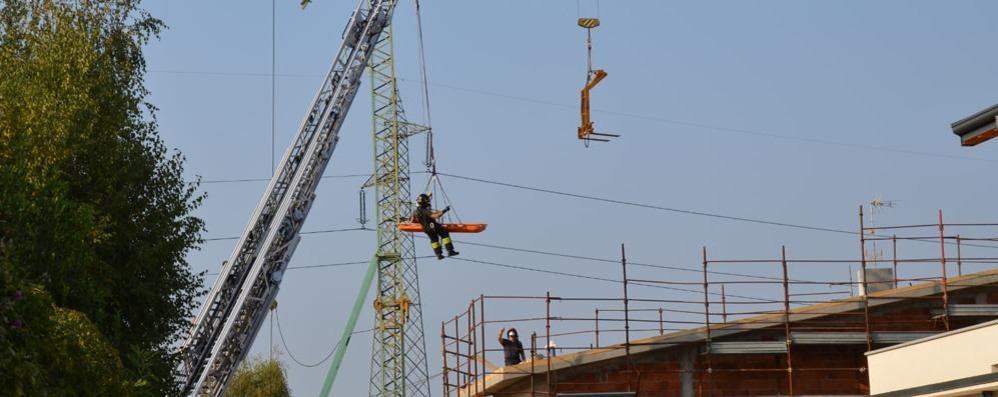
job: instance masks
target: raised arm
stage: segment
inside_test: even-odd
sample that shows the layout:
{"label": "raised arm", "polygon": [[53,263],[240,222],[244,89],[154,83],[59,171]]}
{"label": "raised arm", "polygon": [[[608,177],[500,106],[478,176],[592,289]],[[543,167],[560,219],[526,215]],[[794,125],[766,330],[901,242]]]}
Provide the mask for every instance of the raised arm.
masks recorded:
{"label": "raised arm", "polygon": [[503,340],[503,336],[505,332],[505,328],[504,327],[500,329],[497,339],[501,344]]}
{"label": "raised arm", "polygon": [[444,214],[450,210],[450,206],[446,206],[443,210],[434,212],[430,215],[432,219],[436,220],[443,216]]}

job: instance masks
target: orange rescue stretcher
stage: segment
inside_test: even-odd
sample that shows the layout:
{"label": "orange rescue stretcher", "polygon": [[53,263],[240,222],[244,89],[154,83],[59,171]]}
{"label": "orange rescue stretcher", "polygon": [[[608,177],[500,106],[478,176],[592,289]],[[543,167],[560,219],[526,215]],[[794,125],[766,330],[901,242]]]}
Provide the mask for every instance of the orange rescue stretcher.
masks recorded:
{"label": "orange rescue stretcher", "polygon": [[[483,232],[486,228],[488,224],[475,224],[453,223],[442,224],[445,230],[451,233],[478,233]],[[399,230],[405,232],[423,232],[422,224],[410,222],[398,223]]]}

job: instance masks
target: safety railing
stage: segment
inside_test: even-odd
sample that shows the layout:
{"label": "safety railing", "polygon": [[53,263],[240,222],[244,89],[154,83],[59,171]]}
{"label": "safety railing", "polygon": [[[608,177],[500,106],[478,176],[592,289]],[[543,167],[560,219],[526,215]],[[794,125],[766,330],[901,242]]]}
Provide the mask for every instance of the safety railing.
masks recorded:
{"label": "safety railing", "polygon": [[[629,363],[633,347],[677,342],[654,337],[697,328],[700,347],[699,365],[674,372],[693,372],[701,384],[712,385],[711,378],[729,372],[783,372],[788,395],[794,395],[794,379],[808,372],[834,371],[865,372],[865,367],[823,367],[811,361],[795,364],[795,349],[824,344],[851,344],[865,351],[968,325],[974,316],[998,316],[998,306],[983,304],[970,309],[955,302],[953,292],[972,285],[953,278],[965,273],[993,269],[998,262],[998,238],[987,237],[987,231],[998,232],[998,224],[943,224],[941,211],[937,224],[879,227],[864,227],[861,207],[859,231],[860,252],[859,259],[793,259],[782,246],[777,257],[766,259],[711,259],[705,246],[701,251],[701,264],[664,275],[659,269],[629,276],[629,266],[622,245],[619,288],[609,296],[576,297],[547,294],[534,296],[480,296],[470,301],[466,310],[441,324],[443,366],[442,379],[444,396],[481,396],[492,383],[517,376],[528,380],[532,396],[557,394],[558,357],[582,351],[618,351]],[[523,341],[525,362],[515,365],[505,365],[499,330],[514,327],[529,338]],[[730,365],[727,354],[783,354],[782,367],[744,368]],[[876,310],[880,306],[901,301],[915,303],[916,310]],[[730,336],[743,330],[765,333],[765,338],[736,339]],[[875,293],[909,286],[923,292],[906,291]]]}

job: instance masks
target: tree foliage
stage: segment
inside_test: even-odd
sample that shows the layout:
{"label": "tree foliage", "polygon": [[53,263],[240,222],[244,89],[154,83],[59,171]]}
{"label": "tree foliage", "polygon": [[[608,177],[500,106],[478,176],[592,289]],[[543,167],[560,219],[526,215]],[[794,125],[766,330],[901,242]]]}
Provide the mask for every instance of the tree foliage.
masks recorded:
{"label": "tree foliage", "polygon": [[[68,349],[64,354],[80,354],[99,363],[111,380],[120,364],[125,390],[104,395],[137,394],[163,395],[176,392],[172,374],[177,362],[170,350],[190,322],[202,284],[202,276],[191,273],[184,256],[200,243],[203,221],[191,215],[204,197],[197,193],[197,184],[184,183],[182,155],[168,152],[158,135],[154,108],[145,101],[143,45],[156,36],[165,25],[139,8],[138,0],[5,0],[0,9],[0,131],[0,293],[38,291],[29,297],[0,304],[0,348],[20,348],[27,354],[41,342],[66,339],[59,327],[88,332],[87,346],[99,349]],[[76,366],[77,356],[52,367],[43,366],[17,373],[26,385],[49,381],[56,375],[78,380],[70,373],[92,375],[85,366]],[[0,373],[13,373],[19,361],[0,359]],[[3,334],[30,328],[35,336],[10,339]],[[119,364],[109,364],[105,352],[114,351]],[[26,327],[11,330],[11,320],[29,323]]]}
{"label": "tree foliage", "polygon": [[29,290],[17,289],[0,299],[0,320],[7,326],[0,329],[0,347],[5,354],[0,355],[0,367],[5,369],[4,376],[0,378],[0,388],[10,395],[134,395],[143,385],[129,383],[125,379],[123,365],[116,350],[112,347],[86,315],[78,311],[53,306],[51,300],[42,288],[34,287]]}
{"label": "tree foliage", "polygon": [[288,397],[292,394],[286,378],[286,371],[282,363],[277,359],[269,359],[265,360],[259,357],[255,357],[244,361],[235,375],[225,395],[229,397]]}

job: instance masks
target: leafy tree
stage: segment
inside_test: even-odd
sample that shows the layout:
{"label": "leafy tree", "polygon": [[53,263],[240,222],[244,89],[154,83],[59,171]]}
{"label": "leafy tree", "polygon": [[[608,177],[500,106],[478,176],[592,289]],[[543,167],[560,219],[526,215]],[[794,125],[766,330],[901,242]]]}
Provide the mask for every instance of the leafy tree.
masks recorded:
{"label": "leafy tree", "polygon": [[286,379],[286,371],[282,363],[276,359],[269,359],[265,360],[259,357],[254,357],[243,362],[230,384],[225,395],[229,397],[289,397],[291,392]]}
{"label": "leafy tree", "polygon": [[125,382],[122,363],[117,352],[82,312],[54,307],[45,291],[37,286],[27,290],[17,289],[0,300],[0,317],[6,327],[0,328],[0,346],[5,352],[0,358],[0,367],[4,368],[4,376],[0,378],[0,386],[7,395],[82,395],[135,395],[144,385]]}
{"label": "leafy tree", "polygon": [[[197,194],[197,185],[183,182],[183,156],[168,151],[157,133],[154,107],[147,103],[143,77],[145,65],[141,47],[160,32],[164,24],[139,8],[139,0],[6,0],[0,5],[0,135],[0,293],[15,287],[39,289],[57,308],[46,309],[42,303],[29,313],[40,338],[59,337],[60,326],[94,325],[93,341],[105,340],[117,356],[130,386],[121,393],[160,395],[176,393],[173,375],[177,360],[170,350],[189,324],[202,284],[202,276],[191,273],[184,256],[202,242],[203,221],[191,215],[204,197]],[[24,375],[47,380],[60,371],[87,374],[84,368],[66,364],[64,368],[39,367]],[[11,361],[0,358],[0,373],[9,373]],[[98,351],[76,349],[66,351],[90,356]],[[24,339],[20,348],[36,346]],[[0,315],[14,310],[0,307]],[[0,338],[1,348],[10,341]]]}

